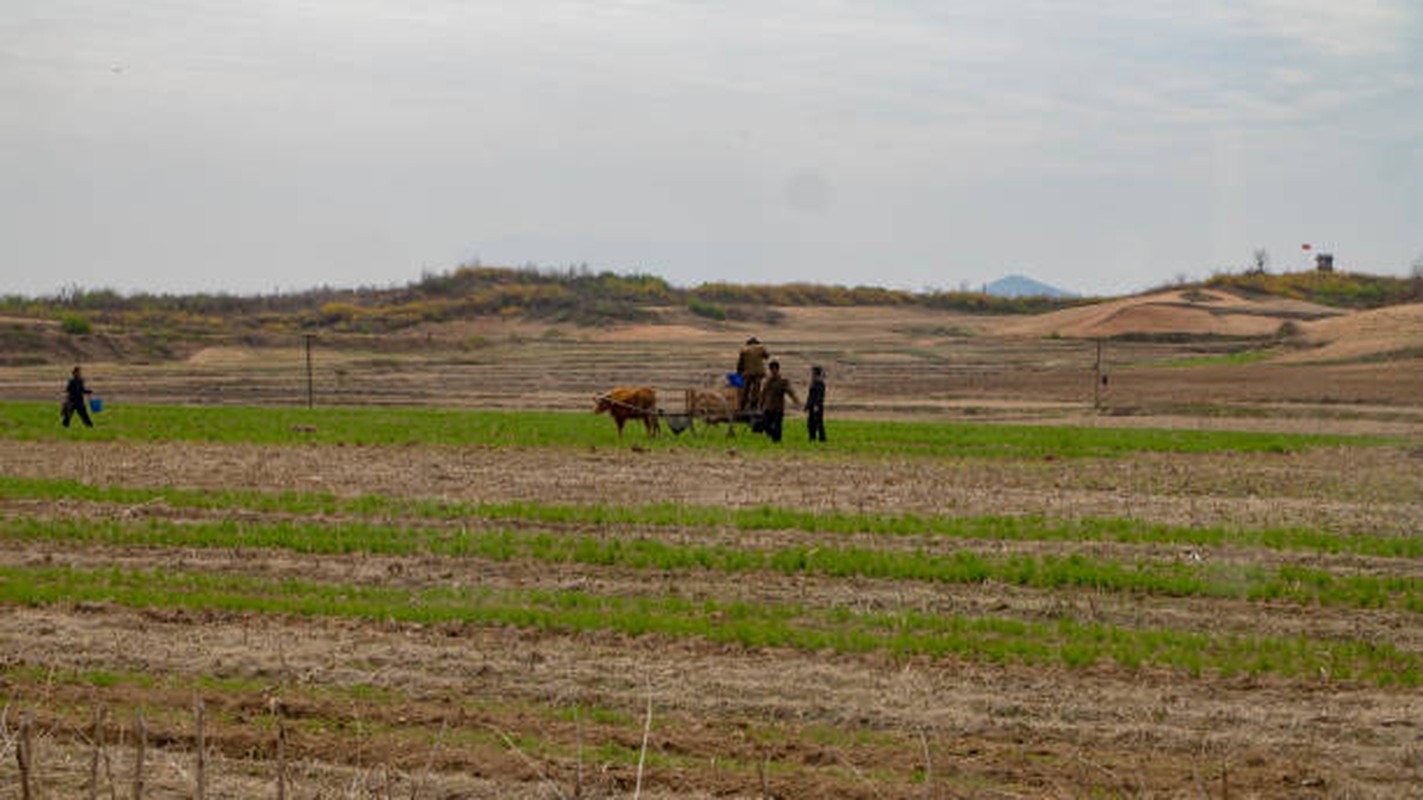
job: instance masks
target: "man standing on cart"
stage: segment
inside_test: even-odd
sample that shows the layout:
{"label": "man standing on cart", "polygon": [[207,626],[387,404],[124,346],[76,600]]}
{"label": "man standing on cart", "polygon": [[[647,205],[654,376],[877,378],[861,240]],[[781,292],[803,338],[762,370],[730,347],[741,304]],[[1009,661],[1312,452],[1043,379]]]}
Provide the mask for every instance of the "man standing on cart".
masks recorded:
{"label": "man standing on cart", "polygon": [[744,411],[758,408],[760,404],[762,382],[766,375],[767,363],[770,357],[768,352],[755,336],[751,336],[741,350],[738,358],[737,373],[742,379],[742,388],[740,394],[740,410]]}

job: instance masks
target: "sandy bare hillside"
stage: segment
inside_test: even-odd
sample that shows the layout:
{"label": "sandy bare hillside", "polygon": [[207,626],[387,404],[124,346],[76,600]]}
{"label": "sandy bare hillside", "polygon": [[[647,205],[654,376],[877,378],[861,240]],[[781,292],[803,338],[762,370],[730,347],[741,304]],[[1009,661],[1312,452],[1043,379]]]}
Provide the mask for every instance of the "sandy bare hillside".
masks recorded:
{"label": "sandy bare hillside", "polygon": [[1342,313],[1313,303],[1283,298],[1250,299],[1232,293],[1213,290],[1183,290],[1127,298],[1035,316],[1003,319],[994,328],[1001,335],[1038,337],[1056,335],[1069,338],[1095,338],[1137,333],[1180,333],[1201,335],[1256,336],[1274,334],[1284,321],[1321,318]]}
{"label": "sandy bare hillside", "polygon": [[653,324],[623,325],[583,334],[588,340],[601,342],[684,341],[738,345],[748,336],[755,335],[767,340],[811,340],[822,343],[851,343],[892,339],[904,343],[920,340],[983,333],[993,318],[951,311],[905,307],[859,306],[855,307],[779,307],[775,309],[778,319],[774,324],[751,321],[715,322],[696,317],[682,309],[658,309],[659,321]]}
{"label": "sandy bare hillside", "polygon": [[1302,324],[1304,341],[1318,346],[1314,349],[1293,353],[1280,358],[1278,362],[1295,363],[1348,360],[1387,354],[1417,353],[1423,350],[1423,302],[1355,313]]}

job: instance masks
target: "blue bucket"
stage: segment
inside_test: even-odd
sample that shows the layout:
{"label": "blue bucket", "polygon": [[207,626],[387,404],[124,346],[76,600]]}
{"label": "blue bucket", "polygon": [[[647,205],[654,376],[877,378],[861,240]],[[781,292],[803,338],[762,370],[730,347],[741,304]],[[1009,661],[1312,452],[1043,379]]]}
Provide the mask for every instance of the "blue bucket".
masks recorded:
{"label": "blue bucket", "polygon": [[737,373],[727,373],[726,378],[728,386],[739,388],[744,388],[744,381],[742,376]]}
{"label": "blue bucket", "polygon": [[103,411],[103,399],[96,397],[90,399],[89,403],[90,411],[97,414]]}

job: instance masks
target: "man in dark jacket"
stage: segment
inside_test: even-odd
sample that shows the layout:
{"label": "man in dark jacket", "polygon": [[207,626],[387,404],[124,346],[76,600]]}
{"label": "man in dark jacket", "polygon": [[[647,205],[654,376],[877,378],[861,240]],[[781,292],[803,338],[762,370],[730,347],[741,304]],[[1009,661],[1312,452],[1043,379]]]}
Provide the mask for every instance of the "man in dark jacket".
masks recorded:
{"label": "man in dark jacket", "polygon": [[66,397],[61,410],[62,425],[68,429],[72,414],[77,413],[85,426],[93,428],[93,424],[86,406],[86,395],[93,393],[85,386],[80,367],[75,365],[65,390]]}
{"label": "man in dark jacket", "polygon": [[811,381],[804,409],[807,413],[807,422],[810,442],[826,442],[826,437],[824,422],[824,403],[826,387],[824,379],[824,370],[819,366],[811,366]]}
{"label": "man in dark jacket", "polygon": [[779,361],[770,361],[769,366],[770,373],[762,388],[761,395],[762,424],[764,432],[768,434],[773,442],[779,443],[781,439],[786,396],[799,405],[800,400],[790,385],[789,381],[781,376]]}

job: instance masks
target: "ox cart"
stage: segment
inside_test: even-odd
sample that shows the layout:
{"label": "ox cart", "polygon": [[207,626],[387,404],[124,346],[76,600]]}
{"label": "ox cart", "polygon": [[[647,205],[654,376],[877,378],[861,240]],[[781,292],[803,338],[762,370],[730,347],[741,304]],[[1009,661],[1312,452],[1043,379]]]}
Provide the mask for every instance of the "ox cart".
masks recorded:
{"label": "ox cart", "polygon": [[705,427],[725,423],[727,427],[727,436],[735,436],[735,424],[740,423],[755,428],[761,417],[761,411],[741,408],[741,389],[728,377],[727,384],[685,389],[684,404],[682,411],[674,411],[658,408],[658,417],[675,435],[689,430],[694,432],[698,423]]}

